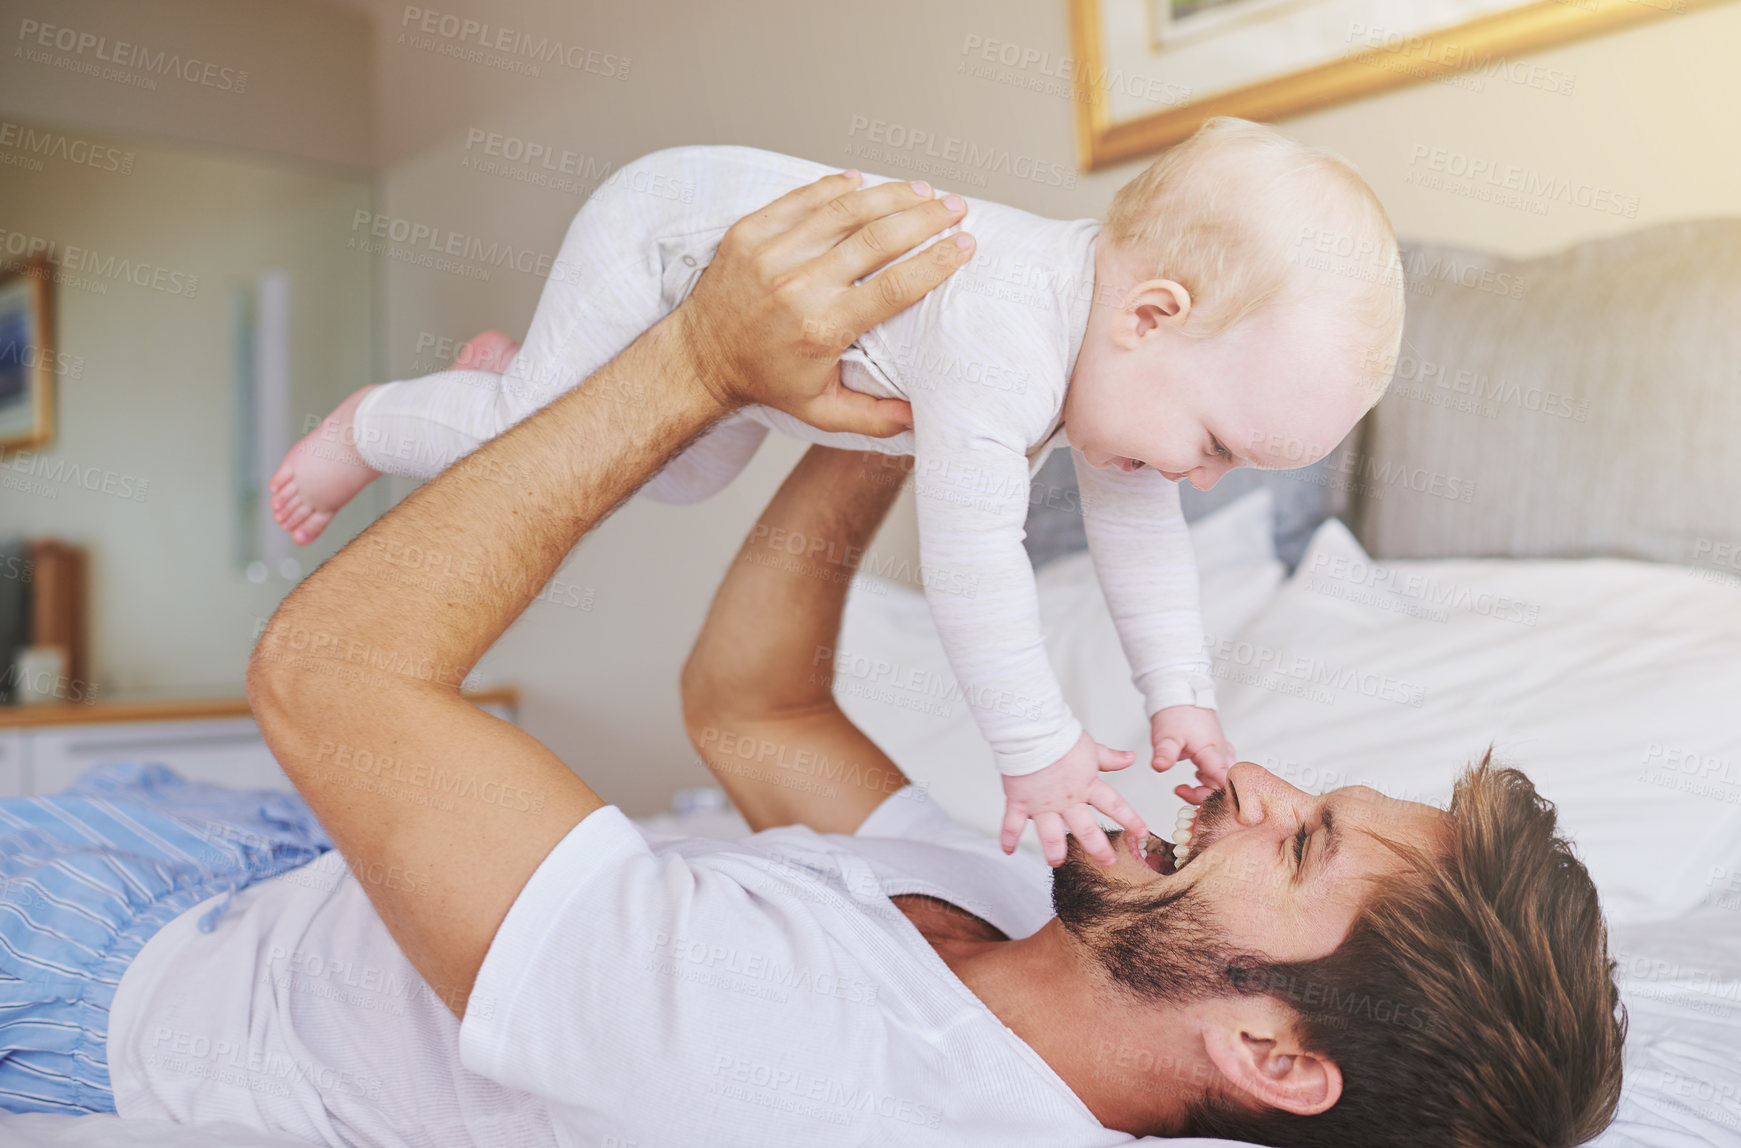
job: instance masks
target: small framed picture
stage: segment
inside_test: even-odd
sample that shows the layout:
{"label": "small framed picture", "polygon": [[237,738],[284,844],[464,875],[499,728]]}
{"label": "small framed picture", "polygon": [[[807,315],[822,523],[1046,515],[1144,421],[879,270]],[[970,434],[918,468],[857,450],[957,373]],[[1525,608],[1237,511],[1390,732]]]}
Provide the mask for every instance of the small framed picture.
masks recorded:
{"label": "small framed picture", "polygon": [[39,256],[0,274],[0,452],[45,446],[52,440],[54,403],[54,368],[52,298],[53,268],[46,258]]}

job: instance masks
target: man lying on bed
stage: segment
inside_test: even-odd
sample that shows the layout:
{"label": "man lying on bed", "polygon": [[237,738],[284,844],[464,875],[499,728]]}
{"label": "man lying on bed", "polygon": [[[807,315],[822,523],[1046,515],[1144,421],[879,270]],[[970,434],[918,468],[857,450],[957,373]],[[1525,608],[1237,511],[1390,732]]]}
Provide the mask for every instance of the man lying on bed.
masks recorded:
{"label": "man lying on bed", "polygon": [[[830,428],[892,431],[899,414],[839,393],[832,358],[853,336],[938,283],[964,256],[924,256],[856,288],[853,282],[951,221],[901,183],[855,192],[834,176],[735,226],[689,301],[601,373],[429,483],[305,581],[276,614],[249,666],[249,695],[270,745],[338,848],[262,882],[306,856],[294,808],[270,806],[241,828],[168,814],[120,784],[64,804],[28,803],[64,839],[90,839],[90,821],[135,843],[116,902],[167,924],[144,945],[117,997],[103,1066],[101,989],[54,1035],[61,1060],[11,1057],[0,1087],[17,1107],[64,1075],[86,1088],[56,1110],[101,1110],[109,1076],[122,1114],[244,1122],[330,1144],[537,1145],[1121,1144],[1128,1134],[1212,1133],[1287,1144],[1570,1145],[1599,1131],[1615,1110],[1622,1034],[1594,889],[1523,776],[1482,765],[1464,777],[1450,814],[1353,789],[1312,797],[1245,763],[1202,806],[1192,858],[1179,873],[1127,841],[1109,870],[1076,850],[1058,871],[955,825],[838,711],[812,652],[833,645],[845,594],[841,567],[794,565],[756,541],[784,530],[850,555],[868,543],[899,486],[878,458],[812,450],[781,489],[724,582],[683,678],[688,731],[757,835],[744,841],[649,840],[536,739],[464,702],[456,685],[533,599],[576,543],[671,455],[734,405],[763,401]],[[228,896],[210,898],[211,872],[179,879],[189,824],[216,856],[244,852]],[[30,942],[45,951],[91,924],[71,915]],[[110,889],[108,868],[67,866],[68,880]],[[28,985],[56,962],[6,955]],[[634,766],[621,760],[577,763],[597,779]],[[146,930],[122,919],[126,952]]]}

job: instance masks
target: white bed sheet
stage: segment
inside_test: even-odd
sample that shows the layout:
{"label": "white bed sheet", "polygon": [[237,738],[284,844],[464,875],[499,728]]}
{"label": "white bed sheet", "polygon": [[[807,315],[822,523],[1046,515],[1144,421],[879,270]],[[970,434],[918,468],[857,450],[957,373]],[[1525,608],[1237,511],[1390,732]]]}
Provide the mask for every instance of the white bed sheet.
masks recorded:
{"label": "white bed sheet", "polygon": [[[1605,898],[1630,1026],[1620,1116],[1595,1143],[1600,1148],[1741,1147],[1741,828],[1741,588],[1681,569],[1640,563],[1398,562],[1377,574],[1340,523],[1327,523],[1286,585],[1270,545],[1268,498],[1260,492],[1194,525],[1208,627],[1221,654],[1223,720],[1241,753],[1316,792],[1359,781],[1414,799],[1443,801],[1455,768],[1493,740],[1556,801]],[[1002,798],[986,749],[957,697],[921,596],[891,584],[852,596],[838,647],[850,662],[836,684],[844,709],[961,822],[995,833]],[[1085,556],[1053,562],[1039,576],[1048,647],[1072,705],[1103,742],[1140,751],[1146,747],[1146,722]],[[27,1148],[106,1146],[285,1148],[299,1143],[232,1128],[195,1129],[115,1117],[0,1116],[0,1143]],[[1116,783],[1156,823],[1170,817],[1176,778],[1132,767]],[[1341,687],[1249,670],[1260,646],[1285,656],[1356,671]],[[648,821],[657,831],[735,835],[742,821],[714,813]],[[1148,1140],[1182,1148],[1208,1148],[1226,1141]]]}

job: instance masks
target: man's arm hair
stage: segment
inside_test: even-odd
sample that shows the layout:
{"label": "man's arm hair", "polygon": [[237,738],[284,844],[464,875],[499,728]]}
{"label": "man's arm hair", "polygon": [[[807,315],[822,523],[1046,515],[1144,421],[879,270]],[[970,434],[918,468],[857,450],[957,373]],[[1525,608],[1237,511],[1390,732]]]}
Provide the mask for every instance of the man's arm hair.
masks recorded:
{"label": "man's arm hair", "polygon": [[[575,544],[682,445],[721,413],[719,405],[688,375],[664,325],[651,331],[592,378],[424,485],[313,573],[280,606],[255,647],[246,675],[250,706],[277,761],[320,819],[405,956],[450,1008],[463,1017],[476,975],[500,924],[531,873],[576,824],[606,803],[574,771],[530,734],[483,712],[462,697],[458,687],[477,660],[534,599]],[[612,383],[650,380],[638,405],[611,401]]]}
{"label": "man's arm hair", "polygon": [[874,453],[851,453],[813,446],[786,480],[747,537],[718,592],[682,675],[683,710],[690,740],[753,830],[800,823],[820,832],[851,833],[886,799],[909,780],[841,711],[832,694],[833,668],[848,585],[907,475],[901,460]]}

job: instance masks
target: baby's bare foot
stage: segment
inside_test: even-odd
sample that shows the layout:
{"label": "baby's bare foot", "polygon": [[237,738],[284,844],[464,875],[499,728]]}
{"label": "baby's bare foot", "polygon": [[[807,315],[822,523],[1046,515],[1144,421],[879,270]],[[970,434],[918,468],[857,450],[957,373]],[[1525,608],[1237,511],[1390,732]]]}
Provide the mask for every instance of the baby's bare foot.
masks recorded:
{"label": "baby's bare foot", "polygon": [[354,412],[365,395],[373,389],[372,385],[359,388],[290,451],[269,483],[273,519],[300,545],[307,545],[320,535],[335,513],[381,473],[369,467],[356,449],[353,425]]}
{"label": "baby's bare foot", "polygon": [[504,333],[494,330],[487,330],[472,337],[461,349],[454,364],[455,368],[484,370],[499,374],[505,373],[510,362],[520,349],[520,344]]}

